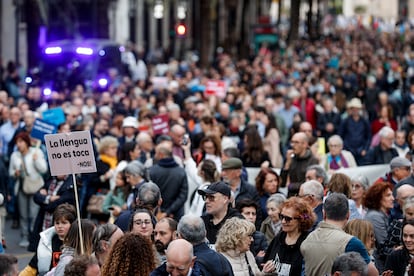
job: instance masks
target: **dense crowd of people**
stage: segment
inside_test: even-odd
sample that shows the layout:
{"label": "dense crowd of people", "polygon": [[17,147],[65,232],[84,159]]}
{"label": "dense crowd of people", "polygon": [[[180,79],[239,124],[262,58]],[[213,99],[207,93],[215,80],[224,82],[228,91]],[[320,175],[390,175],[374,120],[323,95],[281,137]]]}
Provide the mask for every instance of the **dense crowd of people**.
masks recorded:
{"label": "dense crowd of people", "polygon": [[[354,272],[364,275],[413,275],[414,233],[414,185],[412,159],[414,142],[414,30],[408,29],[387,33],[358,26],[350,26],[314,42],[303,40],[285,48],[263,49],[249,59],[236,60],[224,52],[218,53],[211,67],[202,70],[194,61],[169,60],[164,64],[148,65],[148,78],[134,82],[127,76],[115,76],[107,92],[85,91],[82,85],[43,97],[40,87],[21,87],[15,65],[9,64],[0,96],[0,192],[5,201],[0,207],[2,250],[7,247],[7,236],[4,230],[6,216],[13,221],[12,227],[21,231],[20,246],[36,253],[20,275],[237,275],[343,275]],[[65,121],[56,125],[57,133],[90,130],[94,148],[97,172],[84,174],[50,176],[45,145],[31,136],[35,120],[51,109],[63,109]],[[372,183],[363,175],[348,177],[341,169],[376,164],[389,164],[389,170]],[[15,268],[15,259],[5,254],[0,256],[0,269],[10,274]],[[81,221],[76,219],[74,191],[79,186]],[[226,94],[210,88],[210,80],[224,81]],[[160,118],[167,118],[166,124],[160,129]],[[79,242],[79,225],[84,238]],[[251,177],[252,168],[256,168],[258,174]]]}

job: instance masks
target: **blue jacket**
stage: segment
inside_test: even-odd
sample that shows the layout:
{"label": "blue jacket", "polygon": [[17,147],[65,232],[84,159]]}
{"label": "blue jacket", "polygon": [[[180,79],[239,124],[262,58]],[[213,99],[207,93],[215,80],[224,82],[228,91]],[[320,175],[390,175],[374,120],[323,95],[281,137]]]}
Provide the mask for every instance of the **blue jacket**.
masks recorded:
{"label": "blue jacket", "polygon": [[344,144],[344,148],[349,151],[355,156],[360,155],[363,150],[368,151],[370,146],[371,138],[371,129],[368,121],[361,117],[357,122],[351,117],[347,117],[342,123],[338,132],[339,135],[343,138]]}
{"label": "blue jacket", "polygon": [[200,270],[203,276],[233,276],[233,271],[231,265],[226,258],[221,254],[211,249],[205,242],[199,244],[194,246],[194,255],[197,256],[196,263],[198,262],[200,266]]}

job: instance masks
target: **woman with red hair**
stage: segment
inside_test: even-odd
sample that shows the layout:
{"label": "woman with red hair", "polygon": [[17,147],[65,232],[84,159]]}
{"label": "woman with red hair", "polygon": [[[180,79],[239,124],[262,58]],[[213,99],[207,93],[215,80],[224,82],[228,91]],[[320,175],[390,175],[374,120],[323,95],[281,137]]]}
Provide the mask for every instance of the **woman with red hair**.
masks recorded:
{"label": "woman with red hair", "polygon": [[300,251],[301,244],[306,238],[310,230],[316,219],[316,217],[311,206],[307,202],[300,198],[296,197],[292,197],[283,203],[279,216],[282,224],[282,231],[277,234],[270,244],[267,250],[264,258],[264,262],[272,261],[275,263],[276,271],[276,275],[300,275],[302,270],[303,257]]}
{"label": "woman with red hair", "polygon": [[375,264],[381,274],[384,268],[385,261],[385,257],[380,254],[382,248],[387,238],[387,230],[389,223],[389,210],[393,208],[394,200],[392,189],[392,185],[388,182],[380,182],[371,186],[367,191],[363,200],[363,204],[368,210],[365,216],[365,219],[371,222],[374,226],[375,242],[376,248],[374,252]]}

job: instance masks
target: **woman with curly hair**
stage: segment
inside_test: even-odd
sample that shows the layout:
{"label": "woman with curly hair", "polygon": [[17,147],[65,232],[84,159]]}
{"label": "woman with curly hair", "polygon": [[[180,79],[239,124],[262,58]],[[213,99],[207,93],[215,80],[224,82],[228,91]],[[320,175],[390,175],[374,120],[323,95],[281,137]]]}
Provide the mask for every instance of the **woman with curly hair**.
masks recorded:
{"label": "woman with curly hair", "polygon": [[387,238],[387,231],[389,223],[389,217],[388,212],[393,208],[394,200],[392,190],[393,188],[391,184],[387,182],[380,182],[371,186],[367,191],[364,199],[363,204],[368,210],[364,218],[369,221],[373,224],[376,243],[375,242],[376,248],[374,251],[375,264],[381,274],[384,267],[385,260],[384,256],[381,256],[380,252]]}
{"label": "woman with curly hair", "polygon": [[244,219],[234,217],[227,220],[221,228],[217,236],[216,246],[216,250],[221,253],[227,258],[231,265],[235,276],[252,275],[258,275],[260,276],[275,271],[275,267],[272,261],[266,262],[261,272],[258,268],[254,257],[250,250],[250,246],[252,242],[252,237],[255,230],[254,224]]}
{"label": "woman with curly hair", "polygon": [[270,167],[272,166],[268,152],[264,148],[262,139],[255,125],[250,125],[252,126],[248,126],[244,133],[244,150],[241,157],[244,167]]}
{"label": "woman with curly hair", "polygon": [[140,235],[139,234],[127,233],[116,242],[111,251],[102,268],[102,276],[125,276],[130,275],[143,276],[147,276],[156,268],[154,252],[151,243],[147,238]]}
{"label": "woman with curly hair", "polygon": [[273,239],[268,248],[263,261],[272,261],[275,263],[277,275],[300,275],[302,270],[303,257],[300,251],[300,247],[302,243],[308,235],[309,231],[312,227],[316,218],[311,206],[307,202],[300,198],[296,197],[292,197],[283,203],[279,216],[282,224],[282,231]]}
{"label": "woman with curly hair", "polygon": [[260,205],[262,213],[262,217],[265,218],[268,216],[266,208],[266,204],[269,197],[279,191],[280,179],[279,175],[273,170],[269,168],[262,168],[255,179],[255,183],[256,189],[260,197]]}

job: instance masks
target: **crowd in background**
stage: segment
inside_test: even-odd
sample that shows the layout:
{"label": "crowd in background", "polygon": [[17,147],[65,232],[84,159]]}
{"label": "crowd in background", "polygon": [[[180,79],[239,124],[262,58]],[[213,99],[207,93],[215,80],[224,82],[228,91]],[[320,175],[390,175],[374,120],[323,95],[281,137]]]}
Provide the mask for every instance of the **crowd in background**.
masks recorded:
{"label": "crowd in background", "polygon": [[[252,58],[236,60],[224,52],[218,52],[211,67],[202,70],[194,61],[166,60],[165,64],[148,64],[148,78],[134,82],[127,76],[116,76],[107,91],[87,91],[79,84],[72,90],[60,91],[45,99],[39,86],[22,89],[16,66],[8,64],[0,96],[0,127],[1,163],[0,191],[6,200],[0,208],[3,246],[7,246],[7,236],[4,230],[6,216],[13,220],[13,228],[20,228],[22,239],[19,245],[36,253],[21,275],[77,275],[76,268],[101,269],[103,275],[156,275],[263,275],[270,272],[279,275],[323,275],[347,270],[359,272],[363,275],[404,275],[412,272],[410,267],[414,232],[413,210],[414,186],[411,163],[414,145],[414,32],[409,29],[387,33],[358,26],[350,26],[318,41],[301,40],[287,48],[269,49],[264,46]],[[34,121],[46,110],[58,107],[64,110],[66,121],[56,126],[59,133],[83,130],[90,131],[94,146],[97,172],[77,175],[75,179],[79,188],[84,246],[78,244],[76,216],[69,206],[74,204],[72,176],[49,176],[45,147],[30,136]],[[337,170],[373,164],[389,164],[389,169],[373,184],[361,175],[351,178]],[[226,94],[206,93],[208,80],[223,80],[226,85]],[[168,115],[168,128],[161,134],[153,132],[153,118],[164,114]],[[249,183],[247,168],[258,168],[254,183]],[[161,87],[153,76],[166,78]],[[206,262],[216,260],[215,267]]]}

